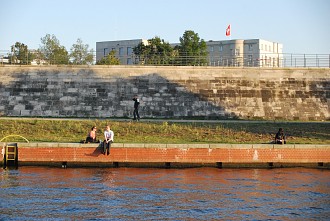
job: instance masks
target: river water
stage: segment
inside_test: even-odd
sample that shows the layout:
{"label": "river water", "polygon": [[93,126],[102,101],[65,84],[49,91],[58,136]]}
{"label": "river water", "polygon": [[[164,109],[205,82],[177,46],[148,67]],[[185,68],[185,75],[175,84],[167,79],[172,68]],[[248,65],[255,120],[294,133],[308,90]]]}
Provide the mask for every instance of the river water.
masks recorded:
{"label": "river water", "polygon": [[176,169],[114,168],[72,168],[30,167],[26,166],[13,170],[0,169],[0,207],[1,211],[0,220],[329,220],[330,214],[330,170],[299,168],[262,169],[224,169],[210,168]]}

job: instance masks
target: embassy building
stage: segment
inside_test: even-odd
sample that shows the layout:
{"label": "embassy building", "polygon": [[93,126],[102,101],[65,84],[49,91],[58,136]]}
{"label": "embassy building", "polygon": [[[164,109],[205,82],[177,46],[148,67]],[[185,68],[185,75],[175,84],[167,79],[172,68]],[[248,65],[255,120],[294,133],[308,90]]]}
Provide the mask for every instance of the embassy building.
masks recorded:
{"label": "embassy building", "polygon": [[275,42],[268,41],[260,39],[249,39],[247,40],[234,40],[214,41],[210,41],[206,42],[208,50],[209,62],[209,66],[234,66],[257,67],[281,67],[283,59],[283,45],[279,43]]}
{"label": "embassy building", "polygon": [[[208,66],[220,66],[243,67],[282,67],[283,57],[283,45],[279,43],[268,41],[261,39],[249,39],[245,40],[231,40],[213,41],[211,40],[206,42],[208,54]],[[96,61],[98,61],[109,54],[111,51],[115,51],[115,55],[123,65],[131,65],[140,64],[132,49],[141,43],[148,46],[148,40],[140,39],[135,39],[133,40],[106,41],[100,42],[96,42]],[[172,44],[172,46],[178,45],[178,43]]]}

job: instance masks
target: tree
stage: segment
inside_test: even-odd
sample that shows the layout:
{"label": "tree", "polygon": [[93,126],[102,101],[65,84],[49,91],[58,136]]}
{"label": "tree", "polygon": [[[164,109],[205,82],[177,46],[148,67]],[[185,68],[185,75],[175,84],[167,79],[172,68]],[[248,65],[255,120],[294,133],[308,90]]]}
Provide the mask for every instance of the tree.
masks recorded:
{"label": "tree", "polygon": [[112,50],[109,54],[98,61],[95,63],[98,65],[118,65],[120,64],[120,60],[117,58],[115,56],[116,51]]}
{"label": "tree", "polygon": [[72,60],[73,64],[77,64],[82,65],[88,64],[89,65],[93,63],[93,50],[88,50],[89,46],[88,44],[83,44],[82,40],[79,38],[78,37],[76,44],[73,44],[71,48],[71,52],[70,57]]}
{"label": "tree", "polygon": [[56,37],[55,35],[46,34],[46,36],[42,38],[41,37],[41,42],[43,45],[39,47],[40,52],[44,55],[44,59],[50,64],[68,64],[69,62],[69,58],[68,53],[64,46],[61,46],[59,41]]}
{"label": "tree", "polygon": [[179,52],[181,59],[182,65],[203,65],[207,64],[207,47],[206,42],[202,39],[199,38],[198,34],[193,31],[189,30],[187,30],[187,32],[186,30],[181,38],[180,36],[180,45],[175,48],[179,51]]}
{"label": "tree", "polygon": [[166,42],[162,39],[161,38],[157,36],[153,38],[148,40],[148,45],[144,45],[143,41],[137,46],[133,49],[134,54],[139,57],[139,61],[141,61],[145,64],[154,64],[152,65],[161,64],[169,64],[173,55],[173,49],[170,44]]}
{"label": "tree", "polygon": [[147,50],[147,46],[142,42],[137,45],[137,46],[133,48],[133,52],[135,56],[137,56],[139,63],[142,62],[144,63],[144,60],[147,55],[149,52]]}
{"label": "tree", "polygon": [[34,57],[32,53],[28,51],[28,46],[22,43],[18,42],[16,42],[14,46],[13,44],[11,47],[11,52],[13,53],[9,56],[10,58],[11,63],[30,64]]}
{"label": "tree", "polygon": [[44,54],[39,50],[41,49],[36,49],[38,50],[35,50],[33,54],[34,54],[34,59],[38,65],[44,64],[45,62],[45,58]]}

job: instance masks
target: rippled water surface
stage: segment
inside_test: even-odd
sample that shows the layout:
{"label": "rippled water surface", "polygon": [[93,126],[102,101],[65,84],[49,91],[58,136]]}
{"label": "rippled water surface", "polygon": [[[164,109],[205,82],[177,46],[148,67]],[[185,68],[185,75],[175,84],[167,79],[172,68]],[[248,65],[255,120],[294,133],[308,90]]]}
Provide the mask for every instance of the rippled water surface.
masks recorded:
{"label": "rippled water surface", "polygon": [[330,214],[330,171],[304,168],[276,169],[227,169],[205,168],[183,169],[151,169],[129,168],[73,168],[21,167],[17,170],[6,170],[0,169],[0,198],[1,220],[164,220],[305,220],[329,220]]}

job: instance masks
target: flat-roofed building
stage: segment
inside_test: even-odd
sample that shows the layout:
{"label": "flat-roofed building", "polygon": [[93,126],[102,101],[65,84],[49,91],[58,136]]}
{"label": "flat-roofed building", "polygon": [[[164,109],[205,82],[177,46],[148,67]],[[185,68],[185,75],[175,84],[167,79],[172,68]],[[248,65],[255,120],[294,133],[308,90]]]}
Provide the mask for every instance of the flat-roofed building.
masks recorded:
{"label": "flat-roofed building", "polygon": [[[283,57],[282,51],[283,45],[279,43],[268,41],[261,39],[249,39],[245,40],[239,39],[234,40],[210,41],[206,42],[208,54],[208,65],[213,66],[256,67],[282,67]],[[127,65],[140,64],[137,57],[134,55],[133,48],[137,46],[141,43],[148,46],[148,40],[140,39],[133,40],[126,40],[110,41],[96,42],[96,61],[98,61],[109,54],[112,51],[116,51],[115,56],[120,59],[120,64]],[[172,43],[171,46],[174,47],[180,43]]]}
{"label": "flat-roofed building", "polygon": [[126,40],[110,41],[96,42],[96,61],[98,61],[109,54],[111,51],[115,51],[115,56],[120,60],[120,64],[125,65],[130,65],[134,64],[134,60],[135,58],[133,50],[133,48],[137,46],[142,42],[146,45],[148,44],[148,41],[143,39],[135,39],[133,40]]}
{"label": "flat-roofed building", "polygon": [[233,66],[270,67],[280,67],[283,59],[282,49],[283,45],[279,43],[275,42],[268,41],[260,39],[250,39],[246,40],[232,40],[214,41],[210,41],[206,42],[208,50],[209,62],[209,66]]}

